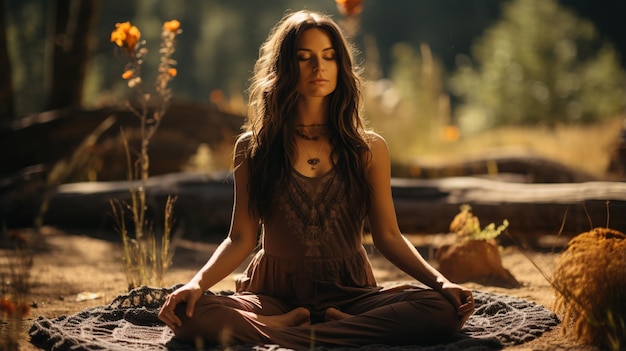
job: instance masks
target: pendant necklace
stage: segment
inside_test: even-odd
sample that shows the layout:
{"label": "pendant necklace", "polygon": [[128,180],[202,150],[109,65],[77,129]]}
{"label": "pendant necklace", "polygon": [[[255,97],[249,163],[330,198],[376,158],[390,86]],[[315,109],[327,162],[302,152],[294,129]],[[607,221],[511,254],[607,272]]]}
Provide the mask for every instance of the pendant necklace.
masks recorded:
{"label": "pendant necklace", "polygon": [[306,145],[303,142],[302,146],[303,144],[305,151],[309,157],[307,160],[307,165],[308,163],[311,167],[312,171],[316,169],[316,167],[321,161],[319,157],[324,147],[324,146],[323,142],[322,145],[319,150],[317,154],[317,157],[312,157]]}

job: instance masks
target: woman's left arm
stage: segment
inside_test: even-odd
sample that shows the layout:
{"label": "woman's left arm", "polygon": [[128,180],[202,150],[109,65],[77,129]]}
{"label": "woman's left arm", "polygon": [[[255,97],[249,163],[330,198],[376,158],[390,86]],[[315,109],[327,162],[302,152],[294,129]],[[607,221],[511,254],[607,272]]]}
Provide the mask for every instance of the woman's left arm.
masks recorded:
{"label": "woman's left arm", "polygon": [[371,159],[368,165],[367,176],[372,189],[371,204],[368,216],[373,242],[376,247],[389,261],[414,278],[446,296],[458,309],[459,315],[469,318],[474,308],[472,295],[470,290],[451,282],[425,260],[417,250],[401,233],[398,224],[391,192],[391,177],[389,152],[386,142],[381,136],[372,133],[370,146],[371,150]]}

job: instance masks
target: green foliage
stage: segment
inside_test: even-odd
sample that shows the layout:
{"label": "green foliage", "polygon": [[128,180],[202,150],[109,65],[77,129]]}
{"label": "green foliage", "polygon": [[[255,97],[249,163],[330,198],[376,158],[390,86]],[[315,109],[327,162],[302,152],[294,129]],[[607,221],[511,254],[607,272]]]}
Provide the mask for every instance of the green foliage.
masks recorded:
{"label": "green foliage", "polygon": [[364,92],[367,117],[374,129],[386,136],[389,143],[390,153],[395,160],[421,153],[440,141],[440,131],[449,119],[448,111],[449,101],[448,94],[444,91],[443,68],[438,58],[433,55],[428,45],[422,44],[417,52],[409,43],[399,43],[394,46],[392,51],[393,63],[389,79],[378,79],[367,86]]}
{"label": "green foliage", "polygon": [[504,5],[502,18],[488,29],[473,47],[473,57],[477,64],[473,65],[468,57],[462,57],[457,60],[458,71],[450,80],[451,90],[465,101],[459,113],[460,126],[467,132],[500,125],[527,125],[544,124],[552,126],[562,123],[581,122],[593,122],[619,112],[626,107],[626,90],[624,86],[626,75],[619,65],[618,55],[611,45],[601,42],[593,24],[576,16],[553,0],[514,0]]}
{"label": "green foliage", "polygon": [[[93,48],[86,73],[84,107],[92,108],[121,103],[128,93],[124,83],[118,79],[119,60],[111,57],[109,44],[106,39],[110,30],[110,23],[128,20],[143,28],[151,28],[164,19],[175,17],[185,23],[186,36],[182,37],[178,58],[179,66],[183,68],[172,85],[180,98],[206,102],[214,89],[222,92],[225,100],[236,100],[240,106],[245,102],[245,87],[260,46],[271,27],[288,9],[308,8],[328,13],[341,20],[334,1],[275,0],[261,1],[194,0],[178,1],[139,0],[102,2],[98,21],[92,35]],[[368,0],[360,20],[360,32],[350,38],[367,58],[363,63],[367,65],[372,60],[363,42],[366,36],[376,37],[381,72],[391,78],[391,62],[398,59],[392,48],[399,42],[407,43],[417,49],[421,43],[426,43],[432,48],[433,56],[440,58],[448,69],[452,69],[454,56],[466,51],[470,40],[498,15],[497,6],[505,0],[489,1],[456,1],[452,7],[448,1],[427,0],[390,2],[381,0]],[[54,45],[53,38],[46,38],[48,0],[8,0],[7,37],[16,98],[16,117],[40,111],[44,100],[43,84],[50,73],[45,48]],[[548,16],[549,29],[534,30],[533,24],[516,27],[512,43],[519,46],[517,36],[528,29],[546,36],[543,41],[554,47],[549,38],[555,37],[551,23],[559,21]],[[149,56],[144,63],[145,81],[153,81],[159,63],[157,57]],[[603,90],[589,89],[585,99],[592,101],[614,100],[613,94],[604,94]],[[604,75],[615,81],[612,65],[594,65],[602,69],[586,73],[597,78]],[[158,33],[146,32],[142,39],[152,42],[158,39]],[[617,6],[613,4],[592,5],[606,12]],[[595,105],[611,111],[612,103],[606,104],[602,102]],[[514,115],[523,105],[517,102],[517,107],[509,109]],[[541,3],[530,1],[531,7],[540,7]],[[572,30],[579,32],[581,25],[576,24]],[[611,55],[604,55],[606,61],[614,60]],[[586,77],[579,82],[591,82]],[[575,104],[570,109],[579,109]]]}
{"label": "green foliage", "polygon": [[15,107],[18,114],[22,111],[32,112],[33,107],[39,108],[40,103],[43,99],[44,87],[42,83],[45,79],[44,73],[46,63],[41,59],[46,57],[45,52],[46,43],[44,37],[46,29],[45,22],[45,3],[31,2],[22,2],[23,6],[13,12],[7,13],[6,24],[7,45],[9,53],[13,86],[15,97]]}
{"label": "green foliage", "polygon": [[477,240],[485,240],[494,239],[500,235],[508,226],[509,224],[508,220],[504,219],[502,224],[496,227],[494,223],[491,223],[478,232],[473,235],[470,239]]}

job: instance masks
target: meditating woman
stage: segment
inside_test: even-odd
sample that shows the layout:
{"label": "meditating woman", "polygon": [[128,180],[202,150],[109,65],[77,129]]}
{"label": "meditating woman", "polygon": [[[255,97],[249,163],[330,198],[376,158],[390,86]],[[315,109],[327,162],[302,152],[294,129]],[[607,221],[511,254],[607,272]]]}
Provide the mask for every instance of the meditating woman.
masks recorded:
{"label": "meditating woman", "polygon": [[[426,262],[399,231],[390,188],[390,160],[385,139],[365,128],[360,112],[360,82],[349,46],[338,25],[325,15],[308,10],[287,14],[274,28],[261,48],[250,88],[249,114],[244,133],[237,140],[234,153],[235,200],[229,234],[201,270],[186,284],[170,294],[160,311],[159,318],[170,327],[178,338],[207,341],[213,344],[278,344],[284,347],[300,349],[316,346],[356,346],[368,344],[406,345],[442,342],[456,334],[475,309],[471,291],[452,283]],[[375,246],[391,262],[421,283],[384,289],[377,285],[362,240],[366,219]],[[237,283],[235,295],[221,296],[205,293],[215,284],[234,271],[257,247],[260,232],[261,247]]]}

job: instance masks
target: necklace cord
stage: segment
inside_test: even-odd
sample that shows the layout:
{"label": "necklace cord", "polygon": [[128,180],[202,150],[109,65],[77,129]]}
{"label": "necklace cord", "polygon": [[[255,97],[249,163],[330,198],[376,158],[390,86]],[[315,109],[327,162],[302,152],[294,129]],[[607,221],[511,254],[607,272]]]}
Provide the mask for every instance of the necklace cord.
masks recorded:
{"label": "necklace cord", "polygon": [[[327,131],[326,128],[327,124],[299,124],[295,126],[295,131],[296,135],[304,139],[309,140],[319,140],[320,137],[323,136],[327,135]],[[324,127],[319,135],[310,135],[306,133],[302,130],[302,128],[306,128],[309,127]]]}

